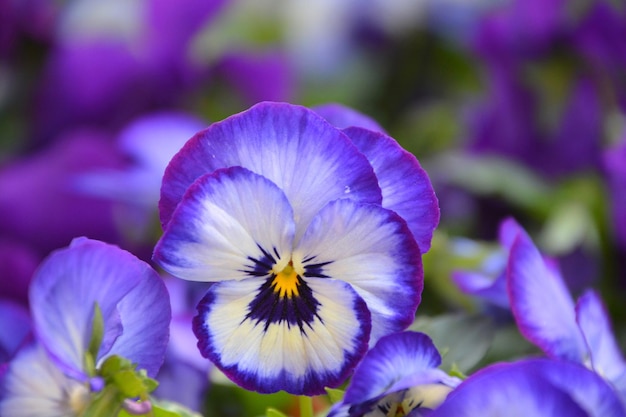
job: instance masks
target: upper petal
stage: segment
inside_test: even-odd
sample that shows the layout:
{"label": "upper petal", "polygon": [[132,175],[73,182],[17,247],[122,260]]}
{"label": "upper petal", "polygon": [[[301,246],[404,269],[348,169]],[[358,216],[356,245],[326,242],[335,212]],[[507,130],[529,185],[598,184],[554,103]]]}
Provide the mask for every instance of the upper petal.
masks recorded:
{"label": "upper petal", "polygon": [[392,334],[382,337],[366,355],[357,367],[345,394],[343,402],[353,404],[365,402],[369,400],[379,398],[389,393],[402,390],[421,384],[443,382],[451,380],[444,372],[436,369],[441,363],[441,357],[431,339],[426,334],[415,332],[404,332]]}
{"label": "upper petal", "polygon": [[210,359],[229,377],[244,388],[264,393],[269,393],[281,390],[300,395],[315,395],[324,393],[324,387],[336,387],[344,381],[365,352],[370,330],[370,316],[364,302],[345,282],[328,279],[312,278],[300,283],[300,294],[284,297],[268,287],[268,281],[260,278],[251,278],[240,281],[225,281],[214,284],[198,306],[199,315],[194,318],[194,331],[199,340],[198,345],[203,355]]}
{"label": "upper petal", "polygon": [[548,266],[530,238],[524,233],[519,233],[511,248],[507,272],[508,288],[512,311],[521,333],[529,340],[538,346],[550,357],[582,362],[585,358],[587,350],[576,320],[573,301],[561,277],[554,268]]}
{"label": "upper petal", "polygon": [[[160,314],[146,314],[148,309],[169,311],[169,300],[160,288],[164,286],[160,278],[150,266],[133,255],[115,246],[84,238],[78,238],[67,248],[56,251],[43,261],[34,276],[30,291],[30,301],[35,332],[38,339],[65,372],[77,378],[83,377],[84,355],[91,339],[93,316],[96,304],[100,307],[104,321],[104,336],[98,357],[107,353],[118,337],[130,329],[123,329],[124,324],[142,320],[145,326],[155,326],[155,339],[167,337],[169,319],[164,323]],[[120,309],[120,303],[134,288],[147,298],[153,297],[153,291],[162,296],[151,305],[144,308]],[[144,348],[162,357],[164,350],[159,341],[146,337]],[[138,360],[140,368],[150,368],[153,364]],[[134,355],[137,351],[128,351],[128,359],[135,360]],[[147,355],[145,351],[140,356]]]}
{"label": "upper petal", "polygon": [[427,252],[430,247],[433,232],[438,224],[440,216],[438,202],[428,175],[421,167],[415,156],[405,150],[393,139],[385,134],[356,127],[343,129],[361,152],[365,154],[374,169],[382,192],[382,206],[396,212],[406,221],[418,244],[422,253]]}
{"label": "upper petal", "polygon": [[330,277],[348,282],[365,301],[372,315],[372,343],[385,334],[403,330],[414,321],[416,309],[420,302],[423,285],[423,273],[419,249],[405,222],[396,213],[373,204],[363,204],[345,199],[341,199],[330,203],[314,218],[293,255],[294,266],[300,261],[305,271],[304,276]]}
{"label": "upper petal", "polygon": [[154,259],[167,271],[180,278],[199,281],[217,281],[229,279],[241,279],[252,276],[265,276],[276,262],[288,263],[291,252],[294,230],[293,211],[283,192],[271,181],[242,167],[230,167],[201,177],[191,186],[180,203],[155,249]]}
{"label": "upper petal", "polygon": [[359,152],[345,135],[312,111],[303,107],[284,103],[272,103],[266,102],[255,105],[248,110],[213,124],[192,138],[171,161],[165,173],[161,192],[160,211],[161,222],[165,226],[169,221],[175,208],[186,190],[198,177],[222,167],[242,166],[269,179],[282,189],[294,210],[297,237],[301,233],[314,215],[328,202],[341,197],[376,203],[380,203],[381,197],[376,177],[366,157]]}
{"label": "upper petal", "polygon": [[352,127],[359,127],[373,131],[383,133],[386,131],[373,119],[353,109],[338,103],[328,103],[312,107],[315,112],[323,117],[334,126],[341,129]]}

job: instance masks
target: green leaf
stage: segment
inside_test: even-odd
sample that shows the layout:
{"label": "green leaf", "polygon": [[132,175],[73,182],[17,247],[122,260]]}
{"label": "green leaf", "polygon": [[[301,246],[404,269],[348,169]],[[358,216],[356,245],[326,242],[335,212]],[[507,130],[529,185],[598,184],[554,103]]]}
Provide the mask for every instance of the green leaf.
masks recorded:
{"label": "green leaf", "polygon": [[107,386],[95,396],[85,411],[79,417],[108,417],[117,415],[122,406],[123,399],[119,397],[117,389],[112,386]]}
{"label": "green leaf", "polygon": [[326,387],[325,389],[329,398],[331,404],[334,404],[341,401],[343,399],[345,392],[344,390],[330,388]]}
{"label": "green leaf", "polygon": [[99,350],[103,339],[104,331],[104,321],[101,309],[96,301],[95,301],[92,322],[92,327],[90,340],[85,359],[85,365],[89,375],[94,376],[95,374],[95,363],[97,359]]}
{"label": "green leaf", "polygon": [[494,335],[494,325],[490,318],[479,315],[458,314],[454,313],[433,317],[419,317],[409,329],[422,332],[428,334],[442,355],[442,361],[441,368],[445,370],[455,369],[466,374],[484,357],[491,345]]}
{"label": "green leaf", "polygon": [[131,370],[123,370],[116,373],[113,377],[113,383],[119,390],[121,394],[128,398],[133,398],[148,394],[142,378],[133,371]]}

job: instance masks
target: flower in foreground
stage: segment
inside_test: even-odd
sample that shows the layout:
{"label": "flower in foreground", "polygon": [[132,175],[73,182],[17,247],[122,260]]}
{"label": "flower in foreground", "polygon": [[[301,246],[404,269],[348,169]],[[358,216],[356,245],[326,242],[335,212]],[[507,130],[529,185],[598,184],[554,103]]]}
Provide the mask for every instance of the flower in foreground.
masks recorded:
{"label": "flower in foreground", "polygon": [[170,315],[169,299],[163,281],[149,265],[115,246],[84,238],[77,238],[66,248],[56,251],[44,260],[35,274],[29,293],[34,332],[34,342],[21,349],[9,364],[0,384],[0,415],[16,417],[61,417],[82,415],[88,409],[95,416],[116,412],[124,404],[130,408],[143,406],[131,400],[152,388],[150,378],[155,376],[163,361],[167,344]]}
{"label": "flower in foreground", "polygon": [[190,139],[170,163],[165,172],[159,209],[164,234],[155,249],[154,259],[171,274],[187,280],[214,282],[199,305],[193,326],[201,352],[234,381],[245,388],[267,393],[282,390],[295,394],[315,395],[344,381],[370,345],[384,335],[405,329],[414,319],[423,284],[421,252],[427,250],[439,217],[437,202],[427,176],[416,159],[385,134],[356,127],[339,130],[310,109],[283,103],[263,103],[211,126]]}
{"label": "flower in foreground", "polygon": [[476,416],[497,417],[501,416],[514,417],[530,416],[539,417],[558,417],[562,416],[575,417],[620,417],[625,415],[619,400],[609,385],[596,374],[582,366],[571,362],[542,359],[529,359],[511,363],[500,363],[489,366],[477,372],[464,381],[447,396],[445,400],[429,417],[472,417]]}
{"label": "flower in foreground", "polygon": [[388,335],[382,338],[378,342],[364,357],[357,367],[342,401],[334,405],[328,417],[393,416],[418,416],[437,407],[445,398],[448,393],[461,382],[458,378],[452,377],[437,368],[441,363],[441,357],[430,338],[426,334],[415,332],[402,332]]}

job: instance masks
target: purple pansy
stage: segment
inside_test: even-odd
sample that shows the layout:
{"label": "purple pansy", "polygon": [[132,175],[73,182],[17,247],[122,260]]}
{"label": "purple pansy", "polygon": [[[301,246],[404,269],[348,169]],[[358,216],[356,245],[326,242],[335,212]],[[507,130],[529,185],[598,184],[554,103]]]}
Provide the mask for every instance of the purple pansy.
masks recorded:
{"label": "purple pansy", "polygon": [[[34,276],[30,290],[30,300],[35,342],[20,350],[10,363],[1,383],[0,415],[25,416],[77,415],[89,405],[93,393],[102,390],[104,381],[99,375],[101,364],[115,355],[127,359],[154,378],[163,361],[169,333],[170,309],[167,291],[161,279],[149,265],[116,246],[85,238],[77,238],[66,248],[55,251],[43,261]],[[102,313],[102,328],[99,346],[93,346],[97,309]]]}
{"label": "purple pansy", "polygon": [[[369,346],[385,334],[402,330],[413,321],[423,284],[419,241],[427,248],[438,220],[438,207],[430,182],[416,160],[385,135],[359,128],[337,129],[312,110],[291,104],[266,102],[209,127],[189,140],[166,169],[159,208],[164,234],[155,249],[154,260],[170,273],[186,280],[214,282],[199,305],[194,327],[202,354],[212,360],[226,375],[245,388],[265,392],[284,390],[296,394],[317,394],[344,381]],[[423,213],[421,220],[407,209],[406,201],[416,197],[415,210]],[[376,148],[388,151],[384,156],[375,154]]]}
{"label": "purple pansy", "polygon": [[441,357],[431,339],[426,334],[415,332],[402,332],[384,336],[365,356],[355,370],[342,401],[334,405],[328,417],[350,416],[355,417],[366,415],[415,415],[436,408],[445,398],[448,393],[461,382],[458,378],[451,377],[437,367],[441,364]]}
{"label": "purple pansy", "polygon": [[556,361],[545,359],[531,359],[510,363],[499,363],[486,367],[468,378],[449,394],[444,402],[429,417],[498,416],[525,416],[548,417],[573,416],[590,417],[618,417],[626,415],[618,398],[608,384],[596,374],[577,364],[564,361]]}
{"label": "purple pansy", "polygon": [[548,357],[584,364],[609,381],[626,403],[626,365],[612,331],[610,321],[601,299],[594,290],[588,290],[574,302],[558,269],[544,259],[528,235],[522,231],[517,236],[511,248],[507,271],[508,288],[512,312],[522,335],[543,350]]}

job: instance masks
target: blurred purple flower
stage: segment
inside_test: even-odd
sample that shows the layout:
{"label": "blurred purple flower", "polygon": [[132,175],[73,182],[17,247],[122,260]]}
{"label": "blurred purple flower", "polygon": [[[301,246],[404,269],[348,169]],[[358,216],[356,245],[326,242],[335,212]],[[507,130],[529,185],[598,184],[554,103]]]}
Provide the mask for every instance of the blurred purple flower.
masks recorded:
{"label": "blurred purple flower", "polygon": [[39,262],[40,258],[32,249],[25,245],[9,239],[4,238],[0,240],[0,299],[9,299],[26,306],[28,302],[28,287],[32,276]]}
{"label": "blurred purple flower", "polygon": [[[25,341],[31,330],[31,320],[28,309],[22,305],[10,300],[0,298],[0,365],[9,361],[14,355]],[[3,373],[0,370],[0,375]]]}
{"label": "blurred purple flower", "polygon": [[[208,67],[192,56],[191,46],[193,38],[203,26],[218,14],[224,2],[220,0],[203,1],[189,0],[174,3],[162,0],[150,0],[141,5],[134,16],[137,20],[129,23],[133,29],[126,39],[116,33],[97,33],[80,33],[86,28],[78,29],[70,27],[53,48],[40,80],[40,90],[36,101],[35,120],[35,140],[49,140],[61,131],[72,126],[92,125],[115,130],[143,112],[180,105],[182,95],[191,92],[208,74]],[[95,12],[85,7],[86,16],[79,15],[73,19],[90,21],[88,14]],[[112,3],[111,7],[123,7]]]}
{"label": "blurred purple flower", "polygon": [[604,165],[610,194],[612,210],[612,217],[615,236],[616,241],[622,249],[626,249],[626,136],[625,134],[620,143],[604,152]]}
{"label": "blurred purple flower", "polygon": [[[9,365],[0,384],[0,415],[23,416],[78,415],[91,401],[91,391],[101,391],[104,381],[98,371],[105,359],[115,355],[128,359],[153,378],[163,361],[169,333],[170,309],[167,291],[161,279],[151,267],[131,254],[115,246],[84,238],[77,238],[66,248],[55,251],[42,262],[35,275],[29,291],[35,342],[21,349]],[[101,333],[96,331],[96,309],[101,312]]]}
{"label": "blurred purple flower", "polygon": [[357,367],[346,390],[343,400],[333,406],[328,417],[358,417],[366,415],[402,415],[419,416],[423,412],[436,408],[445,398],[448,393],[461,382],[458,378],[450,376],[438,368],[441,363],[441,357],[431,339],[426,334],[415,332],[403,332],[388,335],[380,339],[373,348],[369,350]]}
{"label": "blurred purple flower", "polygon": [[106,168],[119,167],[123,165],[122,157],[113,146],[109,138],[93,131],[76,131],[63,137],[46,149],[32,155],[10,161],[0,168],[0,233],[4,236],[32,248],[39,257],[44,256],[52,250],[66,245],[76,236],[83,235],[110,242],[122,242],[121,235],[115,224],[114,214],[110,203],[80,194],[73,186],[74,177],[80,173],[97,167]]}
{"label": "blurred purple flower", "polygon": [[443,404],[428,416],[433,417],[474,417],[478,415],[498,416],[569,417],[622,417],[626,415],[619,400],[609,385],[596,374],[577,364],[561,361],[555,361],[544,359],[531,359],[510,363],[501,363],[488,366],[472,375],[449,394]]}

